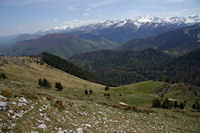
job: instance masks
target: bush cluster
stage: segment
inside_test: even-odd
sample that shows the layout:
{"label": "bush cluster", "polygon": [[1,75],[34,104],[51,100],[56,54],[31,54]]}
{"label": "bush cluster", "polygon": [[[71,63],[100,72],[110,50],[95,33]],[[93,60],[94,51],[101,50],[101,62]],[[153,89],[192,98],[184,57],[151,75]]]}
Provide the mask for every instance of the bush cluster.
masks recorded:
{"label": "bush cluster", "polygon": [[49,83],[50,82],[45,79],[45,78],[42,80],[43,79],[39,79],[38,84],[40,86],[46,88],[51,88],[51,84]]}
{"label": "bush cluster", "polygon": [[108,93],[104,93],[104,96],[110,97],[110,94]]}
{"label": "bush cluster", "polygon": [[169,98],[166,98],[162,103],[160,99],[157,98],[153,100],[152,105],[153,108],[159,108],[170,109],[174,107],[175,108],[177,108],[184,109],[186,102],[185,100],[185,102],[181,102],[179,105],[177,101],[171,101],[167,99]]}
{"label": "bush cluster", "polygon": [[193,110],[194,109],[200,110],[200,103],[196,100],[194,104],[192,106]]}
{"label": "bush cluster", "polygon": [[85,89],[85,94],[90,94],[88,93],[92,94],[93,92],[90,88],[89,93],[87,89]]}

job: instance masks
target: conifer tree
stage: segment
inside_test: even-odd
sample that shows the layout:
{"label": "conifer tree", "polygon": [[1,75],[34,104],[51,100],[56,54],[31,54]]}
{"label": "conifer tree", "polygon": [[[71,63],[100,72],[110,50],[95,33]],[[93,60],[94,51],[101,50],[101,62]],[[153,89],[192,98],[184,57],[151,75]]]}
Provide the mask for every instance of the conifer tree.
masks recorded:
{"label": "conifer tree", "polygon": [[85,91],[85,94],[88,94],[87,88]]}
{"label": "conifer tree", "polygon": [[62,91],[63,89],[63,85],[62,87],[61,83],[57,82],[56,84],[55,82],[55,88],[57,88],[57,91]]}

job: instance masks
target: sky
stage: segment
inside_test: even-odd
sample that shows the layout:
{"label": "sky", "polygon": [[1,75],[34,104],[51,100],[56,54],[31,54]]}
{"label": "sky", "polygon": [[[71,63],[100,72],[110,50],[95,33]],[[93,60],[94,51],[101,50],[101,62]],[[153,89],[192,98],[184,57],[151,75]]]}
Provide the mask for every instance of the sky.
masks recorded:
{"label": "sky", "polygon": [[17,34],[22,33],[32,33],[43,30],[49,30],[53,28],[58,28],[67,26],[71,27],[89,24],[107,20],[132,19],[138,16],[151,16],[162,17],[179,16],[200,15],[200,0],[0,0],[0,36],[4,36]]}

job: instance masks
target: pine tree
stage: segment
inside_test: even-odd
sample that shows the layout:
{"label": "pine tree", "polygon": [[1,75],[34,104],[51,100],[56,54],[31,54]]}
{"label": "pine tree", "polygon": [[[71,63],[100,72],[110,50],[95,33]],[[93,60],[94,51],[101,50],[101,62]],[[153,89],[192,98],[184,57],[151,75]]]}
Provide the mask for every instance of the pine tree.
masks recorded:
{"label": "pine tree", "polygon": [[88,92],[89,91],[85,90],[85,94],[88,94]]}
{"label": "pine tree", "polygon": [[38,80],[38,85],[42,87],[43,85],[43,83],[41,79]]}
{"label": "pine tree", "polygon": [[94,93],[91,91],[93,90],[88,91],[90,92],[90,94]]}
{"label": "pine tree", "polygon": [[160,100],[157,98],[153,100],[152,107],[157,108],[159,108],[161,105]]}
{"label": "pine tree", "polygon": [[109,86],[106,86],[105,89],[105,91],[108,91],[109,90]]}
{"label": "pine tree", "polygon": [[194,109],[196,109],[196,104],[193,104],[192,107]]}
{"label": "pine tree", "polygon": [[169,101],[168,98],[166,98],[163,103],[162,106],[162,108],[168,109],[172,108],[172,102]]}
{"label": "pine tree", "polygon": [[178,102],[176,100],[174,103],[174,108],[176,109],[178,106]]}
{"label": "pine tree", "polygon": [[47,88],[51,88],[51,84],[45,79],[43,79],[43,87]]}
{"label": "pine tree", "polygon": [[184,109],[185,104],[182,102],[181,102],[179,106],[180,109]]}
{"label": "pine tree", "polygon": [[61,83],[57,82],[56,84],[55,82],[55,88],[57,88],[57,91],[62,91],[63,89],[63,85],[62,87]]}
{"label": "pine tree", "polygon": [[3,73],[0,74],[0,79],[6,79],[7,78],[5,74]]}

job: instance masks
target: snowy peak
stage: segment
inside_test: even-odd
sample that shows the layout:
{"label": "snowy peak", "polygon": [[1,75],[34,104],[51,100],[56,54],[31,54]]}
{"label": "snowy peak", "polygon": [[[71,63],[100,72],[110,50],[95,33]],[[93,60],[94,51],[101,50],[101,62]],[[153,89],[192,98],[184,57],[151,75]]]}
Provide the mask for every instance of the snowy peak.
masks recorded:
{"label": "snowy peak", "polygon": [[160,18],[154,17],[140,17],[135,20],[136,21],[140,23],[160,23],[164,21]]}
{"label": "snowy peak", "polygon": [[135,19],[116,20],[107,20],[101,23],[94,24],[90,24],[85,26],[82,26],[78,28],[75,28],[75,30],[87,31],[91,31],[100,29],[113,28],[119,28],[125,26],[130,26],[135,27],[138,29],[144,25],[148,25],[154,27],[156,27],[160,25],[167,25],[172,24],[178,26],[184,26],[191,25],[196,23],[200,23],[200,16],[196,15],[195,16],[179,17],[166,17],[162,18],[156,17],[152,17],[148,16],[138,17]]}
{"label": "snowy peak", "polygon": [[169,23],[176,24],[189,24],[200,23],[200,16],[196,15],[194,16],[180,17],[167,17],[162,19]]}

